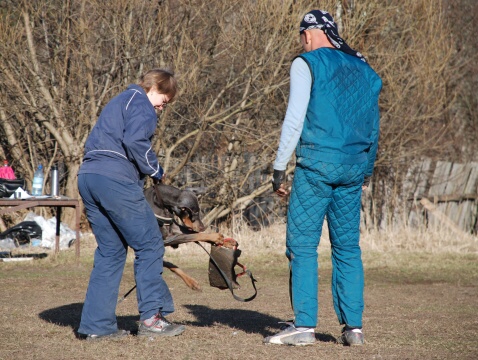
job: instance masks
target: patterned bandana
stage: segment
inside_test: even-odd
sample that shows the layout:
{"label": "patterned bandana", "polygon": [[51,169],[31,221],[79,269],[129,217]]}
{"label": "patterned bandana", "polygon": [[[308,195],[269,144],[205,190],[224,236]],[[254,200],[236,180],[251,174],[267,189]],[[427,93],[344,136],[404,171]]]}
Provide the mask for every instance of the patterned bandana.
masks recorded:
{"label": "patterned bandana", "polygon": [[312,10],[306,14],[300,24],[300,35],[306,30],[317,29],[323,30],[326,35],[333,46],[347,54],[354,56],[365,62],[367,62],[363,55],[359,52],[354,50],[348,46],[344,40],[339,36],[337,26],[332,17],[329,13],[323,10]]}

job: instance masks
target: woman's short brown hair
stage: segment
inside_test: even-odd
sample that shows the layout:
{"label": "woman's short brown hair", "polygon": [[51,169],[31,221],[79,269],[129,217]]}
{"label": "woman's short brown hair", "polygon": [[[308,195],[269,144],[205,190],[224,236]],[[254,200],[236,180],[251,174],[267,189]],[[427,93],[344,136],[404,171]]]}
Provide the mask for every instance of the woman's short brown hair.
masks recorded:
{"label": "woman's short brown hair", "polygon": [[156,68],[148,71],[141,76],[139,84],[146,92],[149,92],[152,88],[156,90],[161,94],[166,95],[169,99],[168,103],[173,101],[177,91],[177,82],[174,76],[174,73],[168,70]]}

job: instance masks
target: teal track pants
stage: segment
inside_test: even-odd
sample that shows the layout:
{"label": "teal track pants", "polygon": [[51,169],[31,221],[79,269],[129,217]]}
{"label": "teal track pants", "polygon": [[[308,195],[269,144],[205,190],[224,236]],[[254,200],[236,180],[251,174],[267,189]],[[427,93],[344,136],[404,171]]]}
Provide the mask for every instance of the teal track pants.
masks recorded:
{"label": "teal track pants", "polygon": [[324,218],[327,217],[332,253],[332,292],[334,307],[340,324],[356,327],[362,327],[364,276],[359,242],[360,232],[360,211],[362,187],[366,163],[356,164],[336,164],[298,159],[289,204],[287,224],[286,254],[290,261],[291,283],[291,301],[294,312],[296,326],[317,327],[318,303],[318,255],[317,250],[320,240]]}

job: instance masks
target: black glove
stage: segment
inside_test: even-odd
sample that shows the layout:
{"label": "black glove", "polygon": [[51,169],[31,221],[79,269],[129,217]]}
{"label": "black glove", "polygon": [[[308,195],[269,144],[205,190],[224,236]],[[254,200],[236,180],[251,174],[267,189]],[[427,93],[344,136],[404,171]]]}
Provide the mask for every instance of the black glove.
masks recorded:
{"label": "black glove", "polygon": [[284,170],[275,170],[274,168],[272,183],[273,191],[275,192],[280,189],[281,184],[283,184],[285,179],[285,176],[286,174]]}
{"label": "black glove", "polygon": [[363,186],[364,186],[368,187],[370,183],[371,177],[372,176],[365,176],[364,179]]}

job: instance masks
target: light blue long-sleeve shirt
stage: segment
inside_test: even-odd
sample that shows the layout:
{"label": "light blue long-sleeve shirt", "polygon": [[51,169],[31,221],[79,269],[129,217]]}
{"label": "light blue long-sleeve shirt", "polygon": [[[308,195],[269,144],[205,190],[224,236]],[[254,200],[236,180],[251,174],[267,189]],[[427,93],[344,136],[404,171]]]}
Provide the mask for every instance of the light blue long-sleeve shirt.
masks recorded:
{"label": "light blue long-sleeve shirt", "polygon": [[312,76],[309,68],[307,64],[302,58],[298,57],[292,63],[290,70],[290,89],[288,105],[282,128],[279,146],[273,168],[276,170],[286,170],[289,161],[296,147],[301,135],[310,97],[310,93],[312,84]]}

